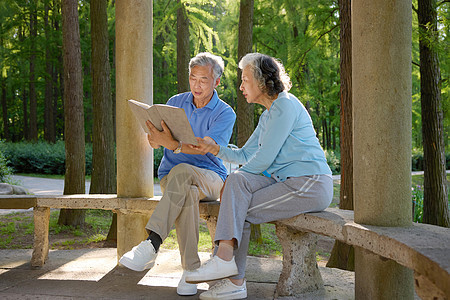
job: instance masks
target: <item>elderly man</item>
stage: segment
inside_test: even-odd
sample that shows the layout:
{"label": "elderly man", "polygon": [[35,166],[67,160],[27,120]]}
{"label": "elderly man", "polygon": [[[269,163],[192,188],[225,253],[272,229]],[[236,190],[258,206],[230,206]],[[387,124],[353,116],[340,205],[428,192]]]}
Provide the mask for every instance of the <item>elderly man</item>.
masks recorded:
{"label": "elderly man", "polygon": [[[161,243],[166,239],[174,223],[176,229],[183,270],[183,275],[177,287],[177,294],[182,295],[193,295],[197,293],[197,285],[186,283],[185,276],[200,266],[200,260],[198,255],[199,227],[199,199],[217,199],[227,174],[225,167],[222,160],[209,153],[205,155],[198,151],[174,139],[166,125],[162,123],[163,131],[158,131],[149,120],[147,125],[151,133],[147,135],[149,143],[154,149],[164,146],[164,155],[158,170],[158,175],[163,193],[161,200],[148,222],[145,229],[149,232],[149,237],[131,250],[122,256],[119,262],[123,265],[135,271],[142,271],[151,268],[154,264]],[[170,98],[167,104],[184,109],[195,135],[224,146],[229,142],[236,116],[232,108],[220,99],[215,89],[218,85],[224,69],[223,59],[209,53],[199,53],[189,62],[189,74],[190,92],[179,94]]]}

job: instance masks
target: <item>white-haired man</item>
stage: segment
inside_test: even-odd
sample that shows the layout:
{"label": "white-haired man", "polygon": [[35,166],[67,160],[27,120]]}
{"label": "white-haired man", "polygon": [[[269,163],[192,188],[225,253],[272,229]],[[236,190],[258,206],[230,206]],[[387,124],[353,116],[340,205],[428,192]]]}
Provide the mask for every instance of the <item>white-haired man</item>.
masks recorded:
{"label": "white-haired man", "polygon": [[[200,260],[198,254],[199,226],[199,200],[204,199],[218,199],[227,173],[222,160],[209,153],[205,155],[198,151],[174,139],[170,131],[163,122],[163,131],[157,130],[149,120],[147,125],[151,133],[147,135],[149,143],[154,149],[164,146],[164,155],[158,170],[158,175],[163,193],[161,200],[145,227],[149,234],[147,239],[122,256],[119,262],[123,265],[135,271],[142,271],[151,268],[155,261],[161,243],[166,239],[174,223],[176,229],[183,270],[183,275],[177,287],[177,294],[182,295],[193,295],[197,293],[197,285],[186,283],[185,278],[187,274],[200,266]],[[186,113],[195,135],[225,146],[229,143],[236,116],[232,108],[219,98],[215,89],[218,85],[224,69],[224,63],[220,57],[205,52],[200,53],[190,60],[189,67],[189,76],[190,92],[174,95],[166,104],[183,108]]]}

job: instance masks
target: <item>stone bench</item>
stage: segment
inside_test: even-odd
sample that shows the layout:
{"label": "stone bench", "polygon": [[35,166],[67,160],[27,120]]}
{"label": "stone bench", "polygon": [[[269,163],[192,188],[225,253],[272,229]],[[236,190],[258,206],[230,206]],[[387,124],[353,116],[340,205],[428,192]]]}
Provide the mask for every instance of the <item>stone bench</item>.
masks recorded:
{"label": "stone bench", "polygon": [[[423,224],[414,224],[410,227],[404,228],[368,226],[354,223],[352,211],[329,208],[322,212],[303,214],[296,217],[275,222],[277,235],[283,247],[283,267],[276,291],[277,296],[294,296],[317,291],[323,289],[323,282],[316,261],[316,252],[317,234],[324,235],[354,246],[360,247],[385,258],[390,259],[414,271],[415,277],[416,293],[423,298],[444,299],[450,295],[450,229]],[[147,198],[119,198],[115,195],[84,195],[50,196],[0,196],[0,209],[34,208],[35,236],[31,264],[35,267],[41,267],[47,258],[49,246],[48,236],[50,208],[90,209],[101,209],[115,211],[120,219],[120,215],[139,214],[151,215],[161,197]],[[214,236],[220,203],[218,201],[200,202],[200,217],[206,220],[212,238]],[[120,256],[119,249],[118,239],[118,256]]]}
{"label": "stone bench", "polygon": [[[31,195],[0,195],[0,209],[34,209],[34,223],[35,227],[33,253],[31,263],[32,267],[39,267],[43,266],[48,256],[49,244],[48,238],[49,232],[49,227],[50,209],[98,209],[109,210],[118,213],[118,217],[121,215],[130,215],[142,214],[149,217],[153,212],[161,197],[157,196],[152,198],[121,198],[111,194],[93,195],[82,194],[78,195],[45,195],[41,196]],[[219,207],[219,201],[201,201],[199,207],[200,213],[200,217],[206,221],[208,229],[212,237],[214,237]],[[119,248],[131,248],[130,245],[119,245],[120,238],[117,247]],[[130,232],[131,236],[134,233]]]}
{"label": "stone bench", "polygon": [[283,246],[283,270],[276,290],[280,296],[291,295],[300,291],[308,292],[324,285],[317,269],[310,266],[305,266],[305,257],[314,258],[312,250],[307,251],[305,246],[310,244],[315,240],[310,235],[317,234],[324,235],[354,246],[362,248],[380,256],[394,261],[414,271],[414,278],[416,293],[423,299],[450,299],[450,229],[431,225],[414,223],[409,227],[381,227],[358,224],[353,221],[353,211],[329,208],[322,212],[303,214],[296,217],[276,222],[278,235]]}

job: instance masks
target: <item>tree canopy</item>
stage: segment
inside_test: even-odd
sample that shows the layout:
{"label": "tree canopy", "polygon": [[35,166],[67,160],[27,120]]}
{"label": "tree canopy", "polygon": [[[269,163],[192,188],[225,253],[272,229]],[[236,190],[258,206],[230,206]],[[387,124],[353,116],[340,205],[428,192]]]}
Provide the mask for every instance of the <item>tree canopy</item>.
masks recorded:
{"label": "tree canopy", "polygon": [[[35,131],[39,140],[64,140],[64,122],[61,13],[60,1],[54,0],[26,1],[4,0],[0,2],[0,96],[2,106],[0,138],[11,141],[32,140]],[[339,12],[337,0],[278,0],[270,1],[254,0],[253,43],[252,51],[257,51],[276,57],[282,61],[294,84],[291,91],[299,98],[309,111],[321,143],[325,149],[339,150],[339,114],[340,106],[339,89],[340,85],[339,70]],[[177,93],[177,9],[184,3],[189,21],[190,56],[202,51],[210,51],[223,57],[225,61],[225,72],[218,90],[221,98],[236,108],[238,43],[239,1],[207,1],[201,0],[181,1],[171,0],[167,1],[153,0],[154,103],[165,103],[169,97]],[[78,0],[83,82],[83,94],[86,142],[92,142],[93,131],[92,110],[90,0]],[[448,17],[449,1],[438,2],[438,35],[430,42],[437,50],[441,67],[441,89],[444,117],[444,129],[445,145],[449,145],[450,117],[449,83],[450,63],[448,58],[449,32],[450,23]],[[422,148],[419,61],[419,32],[417,15],[413,12],[413,67],[412,71],[413,89],[412,101],[413,105],[413,148]],[[115,10],[114,1],[108,1],[109,56],[111,69],[111,98],[115,96],[115,71],[114,56]],[[263,107],[256,107],[255,112],[255,121],[262,112]],[[33,100],[36,104],[36,121],[34,121]]]}

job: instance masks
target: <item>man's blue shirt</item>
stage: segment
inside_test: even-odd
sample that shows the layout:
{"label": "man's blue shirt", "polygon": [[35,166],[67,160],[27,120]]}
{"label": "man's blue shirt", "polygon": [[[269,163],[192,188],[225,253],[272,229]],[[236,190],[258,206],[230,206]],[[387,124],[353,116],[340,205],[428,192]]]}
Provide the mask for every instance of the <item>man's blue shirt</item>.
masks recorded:
{"label": "man's blue shirt", "polygon": [[[167,105],[170,105],[183,108],[194,132],[195,136],[203,138],[207,136],[211,137],[216,143],[223,146],[227,146],[231,137],[235,120],[236,120],[236,115],[232,108],[226,103],[218,98],[217,92],[215,90],[212,98],[207,105],[201,108],[197,108],[193,102],[193,94],[189,92],[176,95],[168,100]],[[175,155],[172,150],[164,148],[164,155],[158,170],[158,176],[161,180],[175,166],[181,163],[187,163],[202,168],[215,171],[224,181],[227,175],[227,171],[221,159],[216,157],[210,153],[203,155],[195,155],[180,153]]]}

